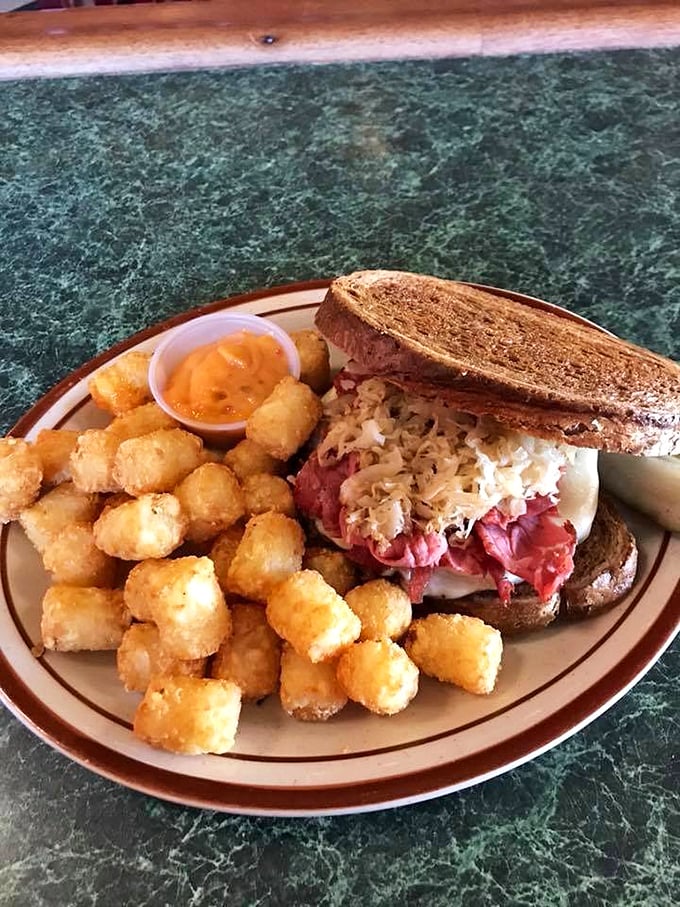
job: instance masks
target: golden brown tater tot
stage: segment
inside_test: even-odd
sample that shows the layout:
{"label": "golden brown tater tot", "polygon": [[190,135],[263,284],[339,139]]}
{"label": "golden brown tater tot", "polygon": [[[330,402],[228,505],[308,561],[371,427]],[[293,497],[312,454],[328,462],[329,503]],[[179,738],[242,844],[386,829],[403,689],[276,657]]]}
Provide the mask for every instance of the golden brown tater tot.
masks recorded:
{"label": "golden brown tater tot", "polygon": [[241,706],[241,694],[238,686],[229,681],[191,677],[170,677],[156,674],[151,680],[144,697],[135,714],[133,728],[135,735],[153,746],[174,752],[188,754],[214,753],[219,754],[227,752],[234,746]]}
{"label": "golden brown tater tot", "polygon": [[215,678],[231,680],[240,687],[244,699],[258,700],[276,691],[279,676],[281,640],[267,622],[264,608],[259,604],[237,602],[230,606],[232,621],[232,632],[213,657],[209,675]]}
{"label": "golden brown tater tot", "polygon": [[75,447],[79,432],[65,429],[58,430],[44,429],[38,433],[34,446],[41,460],[43,472],[43,485],[54,486],[71,479],[70,458]]}
{"label": "golden brown tater tot", "polygon": [[409,595],[400,587],[384,579],[376,579],[356,587],[347,593],[346,598],[347,603],[361,621],[362,627],[360,639],[380,639],[386,637],[396,641],[407,631],[412,618],[412,609]]}
{"label": "golden brown tater tot", "polygon": [[260,445],[253,441],[245,438],[224,454],[224,463],[231,468],[241,482],[248,476],[263,473],[274,475],[280,474],[284,468],[282,461],[268,454]]}
{"label": "golden brown tater tot", "polygon": [[126,630],[116,655],[118,675],[126,690],[131,691],[145,692],[153,675],[163,674],[171,676],[188,676],[203,677],[207,662],[206,658],[186,660],[176,658],[165,652],[160,643],[158,627],[150,623],[135,623]]}
{"label": "golden brown tater tot", "polygon": [[151,493],[171,492],[188,474],[201,465],[203,445],[201,439],[194,435],[181,429],[163,429],[121,442],[116,454],[113,475],[120,487],[129,494],[136,496]]}
{"label": "golden brown tater tot", "polygon": [[315,393],[321,396],[330,388],[331,384],[329,348],[327,343],[318,330],[308,329],[292,332],[290,335],[297,349],[300,360],[300,381],[310,386]]}
{"label": "golden brown tater tot", "polygon": [[131,621],[131,616],[124,604],[122,590],[76,587],[64,585],[54,585],[48,589],[43,599],[41,627],[42,642],[47,649],[58,651],[115,650],[120,644],[124,633]]}
{"label": "golden brown tater tot", "polygon": [[119,445],[119,439],[105,429],[89,429],[79,435],[69,461],[69,467],[74,484],[81,490],[87,492],[118,492],[122,489],[114,476],[114,464]]}
{"label": "golden brown tater tot", "polygon": [[245,524],[239,523],[221,533],[214,541],[208,555],[215,565],[215,570],[218,581],[223,592],[228,593],[227,583],[228,571],[245,530]]}
{"label": "golden brown tater tot", "polygon": [[500,632],[477,618],[458,614],[431,614],[426,617],[412,621],[405,644],[406,652],[424,673],[441,681],[456,684],[471,693],[483,695],[493,691],[501,664],[503,646]]}
{"label": "golden brown tater tot", "polygon": [[304,547],[304,532],[297,522],[282,514],[270,512],[249,519],[244,534],[229,567],[227,578],[228,592],[250,600],[265,603],[271,590],[285,578],[300,569]]}
{"label": "golden brown tater tot", "polygon": [[107,426],[106,430],[117,437],[120,442],[145,435],[157,430],[177,428],[179,424],[167,414],[154,401],[136,407],[118,416]]}
{"label": "golden brown tater tot", "polygon": [[150,558],[163,558],[176,549],[183,541],[188,523],[177,498],[170,494],[147,494],[108,510],[100,516],[93,526],[96,545],[111,556],[126,560],[141,561]]}
{"label": "golden brown tater tot", "polygon": [[348,649],[339,657],[337,669],[338,681],[350,699],[358,702],[371,711],[383,715],[393,715],[405,709],[418,691],[418,669],[401,647],[388,639],[360,641]]}
{"label": "golden brown tater tot", "polygon": [[269,397],[255,410],[246,423],[246,437],[257,443],[269,454],[281,460],[287,460],[305,443],[312,433],[322,415],[322,403],[309,387],[291,376],[287,376],[278,383]]}
{"label": "golden brown tater tot", "polygon": [[74,586],[91,587],[109,587],[114,585],[117,571],[117,561],[99,549],[94,542],[93,523],[81,522],[68,525],[47,545],[43,553],[43,565],[50,574],[54,583]]}
{"label": "golden brown tater tot", "polygon": [[282,478],[268,474],[256,474],[246,477],[243,481],[243,491],[246,513],[251,516],[271,511],[281,513],[291,517],[295,517],[295,508],[291,486]]}
{"label": "golden brown tater tot", "polygon": [[19,521],[31,543],[42,554],[48,544],[54,540],[69,525],[80,522],[92,522],[99,514],[101,498],[98,494],[81,491],[71,481],[59,485],[45,494],[36,502],[20,514]]}
{"label": "golden brown tater tot", "polygon": [[297,572],[278,584],[270,593],[267,602],[267,619],[276,632],[293,646],[298,653],[308,658],[314,663],[331,659],[358,638],[361,630],[360,620],[333,588],[324,581],[320,574],[307,570]]}
{"label": "golden brown tater tot", "polygon": [[186,537],[189,541],[205,541],[213,538],[243,517],[245,512],[244,494],[234,473],[224,464],[206,463],[194,470],[175,488],[174,493],[179,500],[189,521]]}
{"label": "golden brown tater tot", "polygon": [[281,659],[280,698],[283,709],[292,717],[301,721],[326,721],[341,710],[347,704],[347,696],[337,680],[336,673],[337,661],[314,663],[307,658],[297,653],[288,643],[284,643]]}
{"label": "golden brown tater tot", "polygon": [[131,351],[121,356],[109,365],[101,369],[92,376],[88,383],[88,389],[96,406],[116,415],[126,412],[151,400],[151,393],[148,381],[148,371],[151,354],[138,351]]}
{"label": "golden brown tater tot", "polygon": [[36,449],[23,439],[7,437],[0,439],[0,525],[9,522],[17,518],[22,510],[28,507],[35,501],[39,494],[43,476],[42,462]]}
{"label": "golden brown tater tot", "polygon": [[150,567],[146,577],[154,592],[149,600],[153,622],[158,626],[161,645],[168,654],[183,659],[192,659],[204,657],[215,653],[231,631],[231,616],[216,578],[213,563],[208,557],[189,556],[168,560],[161,560],[156,563],[154,576]]}

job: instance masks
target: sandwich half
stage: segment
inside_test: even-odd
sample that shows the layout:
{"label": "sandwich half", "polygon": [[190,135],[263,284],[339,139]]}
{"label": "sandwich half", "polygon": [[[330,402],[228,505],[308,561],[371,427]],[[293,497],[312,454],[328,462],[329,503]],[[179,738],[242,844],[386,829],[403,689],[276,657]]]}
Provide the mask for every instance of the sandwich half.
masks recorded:
{"label": "sandwich half", "polygon": [[398,576],[414,602],[474,614],[509,632],[544,626],[558,616],[591,613],[621,598],[634,580],[637,557],[636,543],[611,502],[600,500],[597,465],[598,450],[659,457],[680,452],[680,366],[572,318],[452,281],[396,271],[362,271],[334,280],[318,311],[316,325],[349,358],[324,401],[324,419],[314,447],[295,479],[297,509],[369,574]]}

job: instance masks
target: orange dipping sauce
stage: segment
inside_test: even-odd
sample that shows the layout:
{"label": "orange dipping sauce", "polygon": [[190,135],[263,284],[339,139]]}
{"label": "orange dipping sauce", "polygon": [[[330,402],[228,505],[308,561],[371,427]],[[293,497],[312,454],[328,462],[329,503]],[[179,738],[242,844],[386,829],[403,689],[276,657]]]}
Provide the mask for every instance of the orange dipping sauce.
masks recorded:
{"label": "orange dipping sauce", "polygon": [[268,335],[257,335],[244,330],[222,338],[213,343],[199,347],[187,356],[170,375],[163,395],[168,404],[184,417],[212,424],[244,421],[270,394],[278,382],[290,372],[284,350],[274,338]]}

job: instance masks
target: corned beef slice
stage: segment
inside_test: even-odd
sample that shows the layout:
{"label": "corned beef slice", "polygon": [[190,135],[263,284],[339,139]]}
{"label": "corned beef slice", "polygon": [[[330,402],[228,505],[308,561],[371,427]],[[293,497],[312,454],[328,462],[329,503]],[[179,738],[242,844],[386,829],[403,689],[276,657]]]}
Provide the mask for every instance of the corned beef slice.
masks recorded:
{"label": "corned beef slice", "polygon": [[298,509],[309,517],[320,521],[329,536],[346,539],[350,546],[346,554],[363,567],[379,572],[384,566],[409,570],[408,590],[413,602],[421,601],[425,587],[435,567],[444,567],[464,575],[489,575],[495,582],[500,599],[508,604],[513,588],[505,573],[514,574],[532,585],[542,600],[547,600],[572,572],[576,535],[570,523],[562,521],[555,506],[548,497],[538,497],[528,501],[526,513],[513,520],[495,508],[474,524],[472,535],[462,544],[433,533],[426,536],[419,532],[397,536],[386,550],[379,552],[373,539],[366,539],[355,533],[347,538],[339,496],[342,483],[357,470],[356,456],[351,454],[332,466],[322,467],[313,453],[297,476],[295,488],[295,502]]}
{"label": "corned beef slice", "polygon": [[341,505],[339,497],[340,485],[357,470],[357,454],[350,454],[332,466],[322,467],[318,460],[316,453],[312,453],[298,474],[295,482],[294,497],[296,508],[309,517],[319,520],[328,534],[336,538],[342,537],[340,526],[340,515]]}
{"label": "corned beef slice", "polygon": [[448,550],[448,543],[444,537],[436,533],[425,535],[417,529],[410,537],[400,533],[385,550],[379,551],[375,540],[362,538],[359,533],[355,533],[347,540],[354,545],[362,545],[367,547],[373,557],[383,565],[410,569],[418,567],[428,567],[438,565]]}
{"label": "corned beef slice", "polygon": [[411,570],[408,578],[405,582],[406,591],[409,596],[412,603],[420,603],[423,598],[425,589],[436,567],[429,567],[416,567]]}
{"label": "corned beef slice", "polygon": [[[576,534],[572,525],[560,518],[556,506],[552,506],[537,513],[529,512],[503,527],[500,523],[483,519],[475,524],[474,531],[481,541],[487,554],[503,566],[504,570],[518,576],[533,586],[541,599],[545,601],[558,590],[573,570],[573,555],[576,543]],[[499,588],[499,596],[503,597]]]}
{"label": "corned beef slice", "polygon": [[465,542],[457,543],[452,539],[437,565],[448,568],[456,573],[466,575],[483,575],[489,571],[488,566],[489,557],[481,541],[476,535],[472,534]]}

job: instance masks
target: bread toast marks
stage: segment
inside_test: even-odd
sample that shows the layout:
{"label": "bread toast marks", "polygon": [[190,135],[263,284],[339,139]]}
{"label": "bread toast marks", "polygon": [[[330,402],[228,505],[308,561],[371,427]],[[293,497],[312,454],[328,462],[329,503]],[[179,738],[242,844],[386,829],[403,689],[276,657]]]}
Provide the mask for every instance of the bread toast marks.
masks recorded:
{"label": "bread toast marks", "polygon": [[398,271],[359,271],[333,281],[317,313],[316,324],[327,338],[372,374],[392,377],[407,387],[425,386],[465,412],[480,413],[502,408],[505,423],[514,428],[520,419],[537,434],[574,444],[652,456],[680,452],[680,365],[583,323],[453,281]]}

